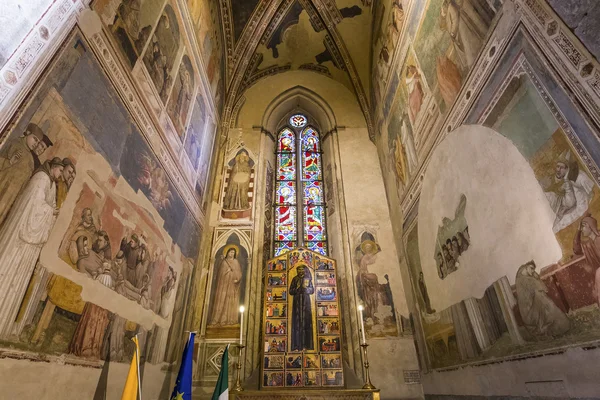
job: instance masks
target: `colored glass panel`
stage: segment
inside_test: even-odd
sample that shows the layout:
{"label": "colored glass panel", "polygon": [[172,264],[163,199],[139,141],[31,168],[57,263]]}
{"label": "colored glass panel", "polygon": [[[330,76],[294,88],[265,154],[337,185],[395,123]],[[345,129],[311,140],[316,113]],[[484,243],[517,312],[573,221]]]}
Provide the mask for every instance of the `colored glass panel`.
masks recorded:
{"label": "colored glass panel", "polygon": [[302,147],[302,151],[306,151],[319,152],[319,138],[317,133],[312,127],[307,127],[303,132],[301,138]]}
{"label": "colored glass panel", "polygon": [[278,152],[295,152],[295,135],[293,131],[288,128],[284,128],[281,132],[279,136],[278,145]]}
{"label": "colored glass panel", "polygon": [[277,181],[277,189],[276,204],[296,204],[296,183],[293,181]]}
{"label": "colored glass panel", "polygon": [[320,241],[326,239],[325,224],[325,213],[324,206],[316,206],[311,205],[307,206],[304,206],[304,240],[309,241]]}
{"label": "colored glass panel", "polygon": [[275,256],[278,256],[286,253],[296,247],[296,243],[292,241],[289,241],[285,242],[275,242],[275,251],[274,249]]}
{"label": "colored glass panel", "polygon": [[323,191],[323,187],[322,189],[323,183],[320,181],[316,181],[312,182],[303,182],[304,204],[321,204],[324,202]]}
{"label": "colored glass panel", "polygon": [[318,180],[322,179],[320,154],[311,152],[303,152],[302,155],[303,162],[302,175],[302,180],[307,181]]}
{"label": "colored glass panel", "polygon": [[297,229],[296,218],[296,206],[277,206],[275,210],[276,219],[275,230],[275,240],[280,241],[291,241],[296,240],[296,233]]}
{"label": "colored glass panel", "polygon": [[295,128],[301,128],[305,126],[307,122],[307,118],[304,116],[300,114],[296,114],[291,117],[289,121],[291,125]]}
{"label": "colored glass panel", "polygon": [[295,180],[296,176],[296,155],[289,153],[279,153],[278,156],[278,180]]}
{"label": "colored glass panel", "polygon": [[317,242],[309,242],[305,243],[306,247],[310,250],[317,252],[323,255],[327,255],[326,245],[324,241],[321,241]]}

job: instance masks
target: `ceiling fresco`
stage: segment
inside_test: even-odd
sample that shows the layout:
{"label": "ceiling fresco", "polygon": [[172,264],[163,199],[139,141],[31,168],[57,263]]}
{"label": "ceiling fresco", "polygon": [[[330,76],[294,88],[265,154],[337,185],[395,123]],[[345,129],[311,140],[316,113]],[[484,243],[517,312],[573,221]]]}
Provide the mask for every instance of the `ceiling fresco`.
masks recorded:
{"label": "ceiling fresco", "polygon": [[371,15],[372,0],[219,0],[225,47],[227,94],[226,115],[245,90],[263,78],[290,70],[306,70],[325,75],[339,82],[356,94],[369,124],[370,120],[366,94],[370,89],[370,71]]}

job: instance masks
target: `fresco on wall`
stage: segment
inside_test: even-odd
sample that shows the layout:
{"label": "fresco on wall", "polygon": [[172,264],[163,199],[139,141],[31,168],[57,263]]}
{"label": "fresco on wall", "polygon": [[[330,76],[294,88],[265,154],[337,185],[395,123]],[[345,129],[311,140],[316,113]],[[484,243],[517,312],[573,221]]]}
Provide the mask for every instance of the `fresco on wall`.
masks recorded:
{"label": "fresco on wall", "polygon": [[409,1],[393,0],[391,2],[379,1],[375,3],[373,14],[374,21],[372,43],[373,41],[373,58],[372,91],[374,94],[375,104],[379,102],[384,96],[392,61],[396,48],[405,20],[405,3]]}
{"label": "fresco on wall", "polygon": [[190,60],[188,56],[184,55],[173,87],[167,107],[167,111],[175,127],[180,139],[183,140],[187,123],[189,113],[192,102],[195,85],[195,74]]}
{"label": "fresco on wall", "polygon": [[396,181],[396,187],[400,189],[406,185],[411,176],[415,173],[419,163],[417,152],[414,139],[412,125],[409,118],[408,113],[404,108],[403,96],[399,96],[389,123],[387,127],[387,142],[389,151],[388,160],[392,164],[391,172]]}
{"label": "fresco on wall", "polygon": [[460,258],[463,253],[467,251],[471,240],[468,229],[468,225],[464,215],[467,202],[466,196],[462,194],[453,219],[445,217],[438,229],[437,238],[434,250],[435,257],[439,278],[443,279],[460,268]]}
{"label": "fresco on wall", "polygon": [[244,304],[249,255],[247,249],[240,244],[240,238],[236,233],[232,233],[225,244],[216,250],[212,278],[208,316],[206,326],[206,332],[207,338],[234,338],[238,336],[240,327],[239,320],[240,316],[239,307]]}
{"label": "fresco on wall", "polygon": [[[191,18],[195,29],[197,42],[200,48],[206,71],[212,92],[211,94],[216,99],[222,83],[223,55],[220,31],[219,28],[220,21],[218,3],[205,0],[187,0]],[[219,105],[217,109],[222,109]],[[215,101],[217,105],[220,103]]]}
{"label": "fresco on wall", "polygon": [[[505,228],[495,227],[489,231],[478,215],[501,204],[479,204],[462,196],[454,217],[435,227],[437,233],[432,243],[420,244],[418,240],[429,237],[421,233],[423,217],[405,231],[404,240],[406,256],[419,317],[416,322],[423,345],[420,350],[430,367],[439,368],[515,355],[529,354],[600,341],[600,302],[597,292],[600,273],[598,234],[598,221],[600,217],[600,191],[598,187],[600,152],[595,131],[586,122],[586,116],[574,106],[561,84],[550,75],[545,64],[534,56],[532,45],[518,32],[513,42],[471,111],[466,123],[481,123],[509,139],[516,153],[522,156],[524,168],[528,168],[533,184],[539,192],[537,209],[543,209],[537,230],[529,231],[515,222],[509,234],[502,233]],[[542,256],[528,257],[507,267],[474,260],[471,256],[474,252],[494,253],[501,249],[515,250],[516,241],[520,241],[529,236],[529,252],[556,250],[557,255],[553,262],[539,262]],[[452,235],[450,246],[460,254],[460,264],[456,271],[445,276],[442,286],[423,275],[422,266],[434,259],[427,248],[439,248]],[[449,294],[458,285],[473,285],[468,279],[486,280],[500,268],[507,272],[505,276],[495,277],[479,297],[468,297],[448,306],[434,307],[431,300],[440,298],[437,291],[446,287]],[[477,188],[491,195],[498,192],[497,182],[479,181]],[[487,232],[485,236],[478,234],[473,242],[467,234],[472,222],[466,217],[478,219],[477,232]],[[466,277],[467,281],[456,282],[463,268],[476,268],[478,276]],[[452,233],[462,231],[469,248],[461,252],[461,239]],[[535,239],[543,234],[551,239],[540,249]],[[438,193],[451,198],[455,193]]]}
{"label": "fresco on wall", "polygon": [[[389,140],[377,142],[389,156],[383,175],[394,177],[396,189],[390,193],[397,193],[400,200],[421,161],[417,155],[425,139],[438,119],[446,114],[458,95],[485,41],[489,27],[497,9],[483,0],[450,0],[424,2],[401,2],[403,13],[397,12],[398,18],[402,15],[403,43],[396,45],[396,50],[404,52],[398,56],[396,65],[385,66],[385,58],[394,59],[394,53],[384,58],[374,52],[373,61],[382,65],[373,70],[380,74],[384,70],[386,76],[374,74],[372,98],[382,105],[381,113],[376,114],[379,119],[377,132],[380,136],[386,129]],[[379,12],[377,8],[387,6],[381,3],[375,10],[375,18],[388,11]],[[382,88],[380,82],[385,82]]]}
{"label": "fresco on wall", "polygon": [[380,279],[378,275],[369,271],[369,266],[375,265],[378,261],[378,254],[382,250],[372,233],[365,231],[360,234],[354,251],[355,255],[355,262],[358,267],[358,271],[356,277],[357,293],[364,307],[363,316],[366,334],[370,337],[382,337],[397,336],[398,334],[396,315],[388,274],[384,274],[382,280],[386,283],[380,283]]}
{"label": "fresco on wall", "polygon": [[274,170],[269,161],[266,162],[265,187],[264,218],[263,231],[263,265],[266,265],[266,261],[272,256],[273,234],[273,230],[272,226],[273,222],[273,206],[274,184]]}
{"label": "fresco on wall", "polygon": [[223,199],[222,212],[222,217],[232,219],[247,218],[251,216],[252,208],[251,210],[254,188],[254,162],[250,157],[248,151],[244,149],[240,149],[227,165]]}
{"label": "fresco on wall", "polygon": [[414,48],[425,79],[435,94],[443,113],[454,101],[470,69],[473,65],[483,44],[494,13],[486,1],[478,0],[452,0],[434,1],[430,0],[427,4],[421,24],[414,41]]}
{"label": "fresco on wall", "polygon": [[203,144],[206,133],[206,112],[204,100],[202,96],[198,95],[195,102],[189,126],[187,132],[184,147],[186,153],[192,165],[194,170],[197,170],[200,164],[202,151],[204,146]]}
{"label": "fresco on wall", "polygon": [[238,41],[244,28],[246,24],[249,20],[253,12],[259,1],[260,0],[231,0],[231,7],[233,19],[234,35],[234,39],[236,43]]}
{"label": "fresco on wall", "polygon": [[140,56],[141,57],[159,17],[164,2],[161,0],[149,0],[142,2],[135,0],[123,0],[121,1],[98,1],[94,3],[94,8],[98,13],[103,21],[108,27],[119,48],[129,63],[132,68]]}
{"label": "fresco on wall", "polygon": [[[66,44],[19,115],[13,122],[5,144],[0,150],[0,161],[3,165],[0,181],[4,194],[0,200],[3,221],[0,225],[0,242],[4,243],[0,256],[12,269],[1,285],[7,285],[0,298],[0,340],[30,350],[102,360],[110,354],[113,361],[128,361],[132,353],[131,337],[138,333],[144,356],[156,363],[164,360],[168,332],[182,269],[186,263],[196,263],[201,229],[188,210],[81,36],[76,31]],[[119,311],[129,315],[130,320],[117,313],[114,304],[119,304]]]}

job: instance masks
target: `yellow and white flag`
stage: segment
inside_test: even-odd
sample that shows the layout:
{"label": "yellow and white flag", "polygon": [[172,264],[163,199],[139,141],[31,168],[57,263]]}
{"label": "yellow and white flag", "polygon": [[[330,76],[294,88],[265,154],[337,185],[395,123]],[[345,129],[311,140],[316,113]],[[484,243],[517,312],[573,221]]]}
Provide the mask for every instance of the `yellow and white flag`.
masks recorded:
{"label": "yellow and white flag", "polygon": [[135,344],[135,350],[130,367],[126,382],[123,391],[121,400],[141,400],[141,388],[140,381],[139,364],[140,366],[139,357],[140,351],[137,336],[132,339]]}

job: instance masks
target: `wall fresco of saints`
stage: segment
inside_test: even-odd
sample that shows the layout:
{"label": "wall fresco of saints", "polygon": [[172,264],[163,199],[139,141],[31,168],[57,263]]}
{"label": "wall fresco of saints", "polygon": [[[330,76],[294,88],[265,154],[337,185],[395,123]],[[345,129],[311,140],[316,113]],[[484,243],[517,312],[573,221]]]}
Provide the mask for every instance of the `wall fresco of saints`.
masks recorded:
{"label": "wall fresco of saints", "polygon": [[267,262],[265,276],[265,283],[263,324],[264,340],[261,387],[318,387],[343,386],[341,328],[337,278],[336,262],[317,253],[305,249],[299,248]]}

